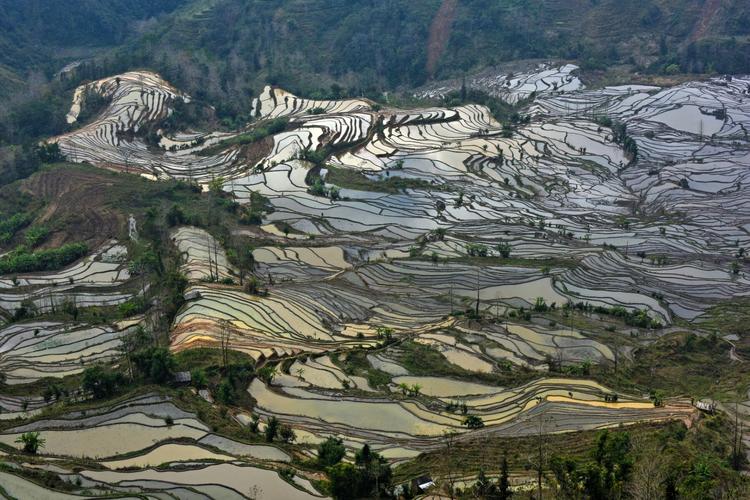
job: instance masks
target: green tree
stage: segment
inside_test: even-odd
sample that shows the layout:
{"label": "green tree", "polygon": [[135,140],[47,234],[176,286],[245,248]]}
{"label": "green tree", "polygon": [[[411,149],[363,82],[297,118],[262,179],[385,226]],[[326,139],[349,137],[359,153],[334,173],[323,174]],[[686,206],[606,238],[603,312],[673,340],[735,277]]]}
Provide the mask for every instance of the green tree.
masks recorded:
{"label": "green tree", "polygon": [[132,356],[135,369],[140,374],[142,378],[154,383],[164,383],[171,380],[176,364],[173,356],[169,350],[165,347],[148,347],[137,352]]}
{"label": "green tree", "polygon": [[362,492],[364,490],[362,482],[362,474],[360,469],[351,464],[345,463],[339,463],[329,469],[328,474],[330,485],[330,492],[334,499],[339,500],[352,500],[363,497]]}
{"label": "green tree", "polygon": [[201,368],[196,368],[191,371],[191,382],[193,386],[197,389],[202,389],[206,387],[208,383],[208,379],[205,370]]}
{"label": "green tree", "polygon": [[496,487],[489,479],[486,475],[484,469],[480,468],[474,488],[475,497],[480,498],[494,498],[495,492]]}
{"label": "green tree", "polygon": [[96,365],[85,369],[83,375],[82,386],[84,390],[91,393],[95,399],[101,399],[114,396],[124,381],[123,375],[117,372],[114,372],[100,365]]}
{"label": "green tree", "polygon": [[506,455],[503,455],[501,466],[500,476],[497,489],[497,496],[498,500],[509,500],[512,496],[512,491],[510,488],[508,463]]}
{"label": "green tree", "polygon": [[230,381],[225,379],[219,385],[217,392],[217,397],[218,401],[226,405],[230,405],[234,404],[236,396],[234,387]]}
{"label": "green tree", "polygon": [[267,442],[272,442],[276,437],[279,431],[280,423],[276,417],[272,416],[268,422],[266,427],[265,434],[265,438]]}
{"label": "green tree", "polygon": [[317,460],[320,466],[325,467],[330,467],[339,463],[345,455],[345,448],[341,439],[333,437],[328,437],[325,441],[319,444],[317,452],[318,456]]}
{"label": "green tree", "polygon": [[279,436],[284,443],[293,443],[296,439],[296,434],[291,427],[286,425],[281,425],[279,431]]}
{"label": "green tree", "polygon": [[20,435],[15,441],[16,443],[23,444],[23,451],[27,453],[33,454],[37,453],[39,449],[44,448],[46,440],[40,437],[40,432],[27,432]]}
{"label": "green tree", "polygon": [[512,248],[510,244],[506,242],[501,242],[503,243],[498,244],[496,248],[496,249],[502,258],[506,258],[506,259],[510,257]]}
{"label": "green tree", "polygon": [[470,429],[478,429],[484,427],[484,423],[480,416],[473,415],[468,415],[461,424],[466,426]]}

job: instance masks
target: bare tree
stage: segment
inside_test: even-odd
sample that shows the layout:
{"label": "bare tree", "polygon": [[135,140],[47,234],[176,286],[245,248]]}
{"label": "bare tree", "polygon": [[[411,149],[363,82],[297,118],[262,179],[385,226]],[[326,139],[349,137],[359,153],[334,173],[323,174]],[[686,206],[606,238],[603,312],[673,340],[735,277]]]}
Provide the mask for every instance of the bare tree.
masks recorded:
{"label": "bare tree", "polygon": [[638,458],[635,463],[632,474],[632,478],[628,489],[630,496],[633,500],[651,500],[657,498],[663,497],[665,483],[668,478],[668,473],[666,461],[663,454],[654,446],[646,446],[636,443],[634,448],[637,450]]}
{"label": "bare tree", "polygon": [[231,339],[232,333],[232,326],[230,322],[223,318],[220,322],[220,341],[222,357],[222,361],[224,369],[226,369],[228,365],[229,353],[229,347]]}
{"label": "bare tree", "polygon": [[[543,491],[542,487],[544,472],[544,468],[546,464],[546,454],[548,435],[546,431],[547,424],[553,421],[552,417],[545,417],[544,411],[540,411],[537,417],[538,424],[536,457],[530,458],[529,460],[533,468],[537,473],[537,499],[542,500],[543,496]],[[538,404],[541,405],[544,398],[537,397]]]}
{"label": "bare tree", "polygon": [[209,269],[209,281],[214,281],[215,280],[213,270],[212,251],[211,236],[207,232],[206,236],[207,246],[208,259]]}
{"label": "bare tree", "polygon": [[475,314],[477,318],[479,318],[480,300],[480,286],[479,269],[477,266],[476,275],[476,297]]}
{"label": "bare tree", "polygon": [[119,151],[123,158],[125,163],[125,167],[126,173],[129,173],[130,169],[130,163],[129,163],[132,156],[132,151],[125,147],[121,147],[120,146]]}
{"label": "bare tree", "polygon": [[458,433],[454,431],[450,430],[443,432],[443,441],[444,445],[443,462],[445,473],[445,480],[447,489],[451,499],[455,499],[455,485],[459,478],[461,461],[456,452]]}

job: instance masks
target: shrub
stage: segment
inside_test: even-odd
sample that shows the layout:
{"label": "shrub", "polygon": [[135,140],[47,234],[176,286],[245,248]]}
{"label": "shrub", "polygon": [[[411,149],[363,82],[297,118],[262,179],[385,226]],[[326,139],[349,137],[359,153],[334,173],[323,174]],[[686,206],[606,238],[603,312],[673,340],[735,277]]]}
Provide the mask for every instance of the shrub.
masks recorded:
{"label": "shrub", "polygon": [[37,453],[39,449],[44,447],[45,443],[45,439],[41,438],[39,432],[28,432],[23,434],[14,442],[18,443],[23,444],[23,449],[26,453],[35,454]]}
{"label": "shrub", "polygon": [[480,416],[473,415],[468,415],[461,424],[470,429],[478,429],[484,427],[484,423]]}
{"label": "shrub", "polygon": [[275,416],[272,416],[268,422],[266,427],[265,434],[265,438],[267,442],[272,442],[276,437],[278,433],[280,424],[278,420]]}
{"label": "shrub", "polygon": [[85,390],[91,393],[95,399],[101,399],[111,397],[115,395],[120,387],[125,382],[121,373],[114,372],[99,365],[84,369],[82,386]]}
{"label": "shrub", "polygon": [[46,271],[59,269],[73,262],[86,255],[88,251],[87,245],[80,243],[71,243],[58,248],[31,252],[25,247],[19,247],[8,254],[0,258],[0,274],[9,274],[27,272]]}
{"label": "shrub", "polygon": [[318,456],[318,464],[323,467],[330,467],[335,465],[341,461],[345,455],[346,450],[341,439],[329,437],[323,443],[319,444],[317,452]]}

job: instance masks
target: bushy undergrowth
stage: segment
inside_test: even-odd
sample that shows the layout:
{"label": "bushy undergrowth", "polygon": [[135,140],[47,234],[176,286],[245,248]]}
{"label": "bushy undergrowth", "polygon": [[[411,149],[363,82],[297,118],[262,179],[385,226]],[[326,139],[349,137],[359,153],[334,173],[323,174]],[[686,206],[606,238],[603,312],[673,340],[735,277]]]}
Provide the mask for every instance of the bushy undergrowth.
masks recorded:
{"label": "bushy undergrowth", "polygon": [[10,274],[15,273],[57,270],[81,258],[87,254],[88,250],[87,244],[79,243],[70,243],[57,248],[30,252],[26,246],[20,246],[10,253],[0,258],[0,274]]}

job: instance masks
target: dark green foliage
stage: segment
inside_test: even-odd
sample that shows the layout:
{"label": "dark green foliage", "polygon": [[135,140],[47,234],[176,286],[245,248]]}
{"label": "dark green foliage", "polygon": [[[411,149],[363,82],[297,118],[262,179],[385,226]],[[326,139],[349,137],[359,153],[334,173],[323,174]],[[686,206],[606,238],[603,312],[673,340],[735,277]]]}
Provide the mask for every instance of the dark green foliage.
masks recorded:
{"label": "dark green foliage", "polygon": [[[57,89],[53,90],[49,89],[45,94],[26,101],[22,101],[13,107],[3,121],[6,123],[5,127],[0,127],[0,132],[5,131],[0,138],[0,143],[33,144],[38,140],[59,134],[67,128],[65,117],[70,105],[69,98]],[[41,161],[59,161],[59,148],[55,145],[45,145],[39,148],[31,146]]]}
{"label": "dark green foliage", "polygon": [[[37,151],[36,147],[28,146],[15,146],[0,148],[0,184],[8,184],[19,179],[26,178],[38,170],[41,165],[41,160]],[[0,120],[0,144],[2,144],[2,124]]]}
{"label": "dark green foliage", "polygon": [[272,416],[268,422],[266,427],[265,434],[265,438],[267,442],[272,442],[277,436],[280,427],[280,423],[276,417]]}
{"label": "dark green foliage", "polygon": [[563,498],[580,498],[582,493],[585,498],[596,500],[604,500],[614,498],[620,498],[625,490],[625,486],[630,476],[633,464],[631,453],[630,435],[626,432],[611,433],[603,430],[599,435],[590,460],[582,464],[570,459],[553,456],[550,465],[561,491]]}
{"label": "dark green foliage", "polygon": [[217,392],[217,400],[223,404],[228,405],[234,404],[236,400],[236,396],[234,387],[229,380],[223,380],[219,385]]}
{"label": "dark green foliage", "polygon": [[45,444],[45,439],[40,437],[40,432],[27,432],[20,435],[21,436],[14,441],[17,443],[23,444],[23,451],[30,454],[36,454],[40,448],[43,448]]}
{"label": "dark green foliage", "polygon": [[48,228],[44,226],[34,226],[26,231],[25,236],[26,245],[31,248],[35,247],[44,242],[48,237],[50,232]]}
{"label": "dark green foliage", "polygon": [[202,389],[206,387],[208,383],[208,379],[205,370],[200,368],[196,368],[191,371],[191,383],[194,387],[198,389]]}
{"label": "dark green foliage", "polygon": [[100,365],[96,365],[85,369],[83,375],[82,386],[86,391],[91,393],[95,399],[101,399],[111,397],[115,395],[120,387],[124,384],[124,379],[121,373],[112,371]]}
{"label": "dark green foliage", "polygon": [[174,203],[168,212],[167,211],[166,218],[167,224],[171,227],[182,225],[187,223],[187,218],[184,212],[180,206]]}
{"label": "dark green foliage", "polygon": [[339,463],[345,455],[346,450],[341,439],[332,437],[328,437],[325,441],[318,445],[317,456],[318,454],[317,462],[322,467],[330,467]]}
{"label": "dark green foliage", "polygon": [[497,245],[496,249],[502,258],[506,258],[506,259],[510,257],[512,248],[510,244],[506,242],[504,242]]}
{"label": "dark green foliage", "polygon": [[464,92],[452,92],[447,94],[444,98],[444,105],[448,107],[456,107],[467,103],[482,104],[488,107],[494,118],[501,122],[507,130],[512,130],[513,126],[522,123],[527,123],[530,117],[521,117],[518,111],[534,98],[532,97],[528,100],[524,100],[514,104],[510,104],[501,99],[491,96],[485,92],[473,89],[468,89]]}
{"label": "dark green foliage", "polygon": [[286,425],[282,425],[279,430],[279,436],[283,442],[289,444],[293,443],[296,439],[296,434],[292,428]]}
{"label": "dark green foliage", "polygon": [[82,124],[86,123],[91,119],[95,117],[104,110],[107,105],[111,102],[111,97],[105,97],[99,92],[87,88],[83,94],[82,106],[77,121]]}
{"label": "dark green foliage", "polygon": [[58,402],[62,396],[67,394],[67,390],[54,383],[46,387],[43,393],[43,398],[47,403],[53,400]]}
{"label": "dark green foliage", "polygon": [[466,250],[468,255],[474,257],[488,257],[489,248],[485,245],[472,243],[466,244]]}
{"label": "dark green foliage", "polygon": [[386,460],[377,453],[372,451],[367,443],[357,452],[355,458],[355,464],[340,463],[328,469],[331,494],[335,500],[346,500],[360,498],[370,498],[385,496],[390,487],[392,476],[392,472]]}
{"label": "dark green foliage", "polygon": [[44,143],[37,147],[37,154],[40,160],[44,163],[55,163],[63,161],[64,157],[61,152],[58,143]]}
{"label": "dark green foliage", "polygon": [[172,378],[173,372],[175,368],[175,361],[172,355],[166,347],[148,347],[134,353],[132,356],[133,365],[143,379],[155,383],[162,383],[169,382]]}
{"label": "dark green foliage", "polygon": [[470,429],[479,429],[484,427],[484,423],[481,417],[474,415],[468,415],[461,424]]}
{"label": "dark green foliage", "polygon": [[249,131],[221,142],[202,151],[201,154],[212,154],[233,145],[243,145],[252,143],[281,132],[285,130],[289,122],[289,118],[281,117],[264,122],[260,122]]}
{"label": "dark green foliage", "polygon": [[5,274],[42,271],[55,270],[59,269],[83,257],[87,254],[88,250],[87,245],[80,243],[71,243],[58,248],[31,252],[26,247],[19,247],[10,253],[0,258],[0,274]]}
{"label": "dark green foliage", "polygon": [[503,455],[501,466],[500,476],[497,487],[497,494],[496,498],[499,500],[509,500],[513,495],[512,491],[510,487],[509,476],[509,472],[507,456]]}
{"label": "dark green foliage", "polygon": [[118,305],[118,311],[123,318],[128,318],[140,314],[144,311],[146,303],[140,298],[134,298],[126,301]]}
{"label": "dark green foliage", "polygon": [[8,243],[19,230],[26,226],[31,222],[32,218],[29,214],[23,213],[18,213],[8,218],[4,218],[0,219],[0,243]]}
{"label": "dark green foliage", "polygon": [[609,308],[602,306],[594,306],[588,303],[580,302],[573,304],[567,303],[563,308],[573,308],[577,310],[599,314],[608,315],[622,319],[626,325],[643,328],[651,328],[656,329],[664,327],[661,322],[650,317],[647,310],[628,310],[621,306],[616,306]]}

